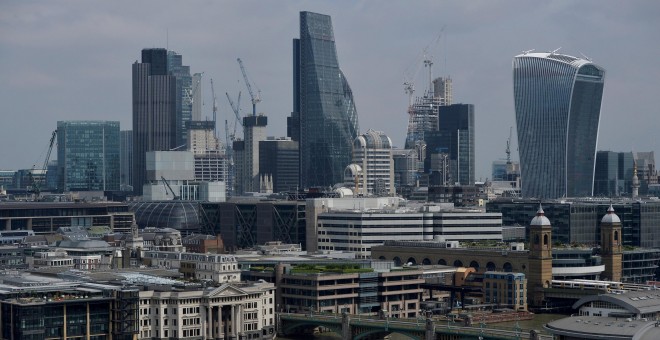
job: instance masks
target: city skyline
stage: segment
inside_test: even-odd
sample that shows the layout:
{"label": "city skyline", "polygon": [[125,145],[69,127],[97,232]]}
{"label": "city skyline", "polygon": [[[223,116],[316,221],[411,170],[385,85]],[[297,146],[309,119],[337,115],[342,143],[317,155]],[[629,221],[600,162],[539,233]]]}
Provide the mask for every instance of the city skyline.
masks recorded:
{"label": "city skyline", "polygon": [[[4,104],[4,128],[0,138],[0,169],[28,168],[42,162],[50,134],[58,120],[119,120],[123,131],[131,127],[131,64],[139,58],[138,51],[146,47],[166,47],[183,55],[192,73],[204,72],[202,119],[212,116],[208,78],[214,78],[219,106],[219,137],[224,140],[222,124],[233,115],[221,95],[224,90],[234,96],[240,91],[247,95],[236,60],[238,56],[245,60],[252,78],[263,92],[259,109],[269,116],[268,136],[286,136],[286,118],[292,110],[291,76],[291,38],[298,35],[298,12],[306,10],[331,15],[342,69],[350,81],[360,119],[360,134],[369,129],[382,130],[391,137],[395,146],[402,147],[405,136],[407,98],[402,85],[404,72],[445,27],[434,52],[434,76],[452,76],[454,88],[454,103],[473,103],[480,114],[476,124],[476,179],[490,177],[490,162],[503,157],[509,128],[515,124],[511,69],[511,58],[525,50],[547,51],[563,47],[558,53],[574,55],[585,54],[608,71],[602,107],[600,133],[597,150],[628,151],[660,151],[660,142],[651,137],[657,124],[659,68],[654,65],[660,50],[652,42],[660,26],[655,20],[660,8],[655,2],[617,3],[613,6],[597,2],[530,4],[524,2],[488,3],[390,2],[333,3],[286,2],[275,4],[251,2],[226,2],[215,4],[169,4],[154,12],[150,3],[132,4],[131,14],[116,4],[73,2],[63,4],[37,3],[0,3],[0,48],[2,52],[0,99]],[[423,69],[416,78],[417,96],[426,87]],[[543,27],[543,35],[534,29],[524,32],[517,27]],[[245,100],[242,106],[244,115],[251,110]],[[518,159],[515,142],[512,149],[514,159]],[[22,148],[9,148],[18,142]]]}

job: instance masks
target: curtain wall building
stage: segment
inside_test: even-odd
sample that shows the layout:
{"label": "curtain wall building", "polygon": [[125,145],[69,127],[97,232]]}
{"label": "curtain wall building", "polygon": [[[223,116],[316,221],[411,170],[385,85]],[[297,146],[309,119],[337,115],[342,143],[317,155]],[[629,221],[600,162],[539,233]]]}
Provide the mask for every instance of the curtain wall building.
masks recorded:
{"label": "curtain wall building", "polygon": [[133,146],[133,178],[132,183],[135,195],[142,195],[143,186],[146,182],[146,152],[168,150],[176,148],[176,133],[177,129],[176,112],[176,77],[168,74],[168,63],[167,50],[162,48],[142,49],[142,63],[135,62],[132,66]]}
{"label": "curtain wall building", "polygon": [[524,197],[550,198],[584,196],[591,196],[593,191],[596,148],[605,70],[588,60],[554,53],[524,53],[513,58],[514,99],[521,168],[522,192]]}
{"label": "curtain wall building", "polygon": [[353,144],[353,164],[359,165],[362,170],[355,182],[358,186],[353,188],[356,195],[360,194],[365,195],[387,196],[394,195],[394,170],[392,152],[392,144],[391,140],[385,133],[380,131],[368,130],[367,132],[357,137]]}
{"label": "curtain wall building", "polygon": [[119,190],[120,178],[120,130],[118,121],[58,121],[57,126],[58,150],[58,189],[64,191],[82,191]]}
{"label": "curtain wall building", "polygon": [[332,24],[330,16],[309,12],[300,12],[300,38],[293,41],[294,109],[288,120],[288,135],[300,144],[301,180],[301,187],[330,186],[343,181],[343,170],[351,161],[351,151],[352,143],[359,131],[358,118],[351,89],[343,73],[339,67]]}

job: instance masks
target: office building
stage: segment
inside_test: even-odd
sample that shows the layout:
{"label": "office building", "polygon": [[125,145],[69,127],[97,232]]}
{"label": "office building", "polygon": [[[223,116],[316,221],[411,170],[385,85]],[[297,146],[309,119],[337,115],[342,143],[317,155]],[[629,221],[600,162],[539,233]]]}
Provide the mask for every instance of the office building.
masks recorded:
{"label": "office building", "polygon": [[[243,163],[243,167],[241,172],[236,172],[237,181],[242,181],[242,191],[236,192],[239,194],[246,192],[258,192],[260,188],[259,163],[260,153],[259,148],[260,142],[266,139],[266,135],[267,117],[263,115],[249,116],[243,118],[244,140],[244,144],[243,157],[240,157]],[[235,161],[239,161],[238,157]]]}
{"label": "office building", "polygon": [[358,118],[351,88],[339,66],[332,24],[330,16],[311,12],[300,12],[300,38],[293,41],[294,108],[288,123],[287,131],[294,141],[298,141],[300,146],[300,187],[328,187],[342,182],[344,168],[351,162],[351,146],[359,131]]}
{"label": "office building", "polygon": [[[623,246],[629,246],[649,248],[660,248],[660,231],[656,226],[660,224],[660,203],[656,200],[621,200],[611,201],[607,199],[598,200],[590,199],[564,199],[553,201],[543,201],[545,215],[553,221],[553,241],[565,244],[598,244],[599,238],[598,218],[606,213],[611,203],[622,223],[622,238]],[[512,226],[517,224],[522,225],[533,215],[538,206],[538,200],[512,199],[501,199],[486,203],[486,212],[501,212],[504,225]]]}
{"label": "office building", "polygon": [[297,141],[294,141],[289,138],[277,138],[269,137],[265,140],[259,142],[259,175],[268,175],[272,177],[273,187],[273,192],[293,192],[298,188],[299,182],[299,145]]}
{"label": "office building", "polygon": [[133,177],[132,173],[133,169],[132,165],[133,159],[133,133],[132,130],[120,131],[120,190],[125,191],[133,191],[132,182]]}
{"label": "office building", "polygon": [[176,77],[168,74],[167,61],[167,50],[162,48],[142,49],[142,62],[135,62],[132,66],[133,142],[133,178],[132,183],[135,195],[142,195],[143,186],[146,182],[146,152],[151,151],[169,150],[176,147],[176,129],[177,125],[176,116],[176,96],[177,92]]}
{"label": "office building", "polygon": [[357,137],[353,144],[353,150],[352,163],[360,166],[361,170],[359,177],[352,181],[354,194],[361,195],[390,196],[395,194],[394,185],[394,172],[392,152],[392,144],[391,140],[384,132],[371,130]]}
{"label": "office building", "polygon": [[594,180],[594,190],[593,195],[597,197],[609,197],[630,196],[632,192],[632,184],[634,163],[633,152],[628,152],[597,151],[596,158]]}
{"label": "office building", "polygon": [[176,78],[176,92],[175,96],[176,106],[176,147],[186,145],[188,136],[187,123],[192,120],[193,102],[193,79],[190,73],[190,67],[183,65],[182,56],[174,51],[167,51],[167,65],[168,73]]}
{"label": "office building", "polygon": [[446,176],[448,185],[474,185],[475,177],[475,151],[474,104],[454,104],[449,106],[440,106],[438,115],[439,123],[437,131],[429,131],[425,136],[426,147],[425,172],[429,173],[437,171]]}
{"label": "office building", "polygon": [[305,201],[260,201],[256,199],[242,199],[229,202],[215,203],[204,202],[199,205],[200,214],[203,218],[201,227],[204,232],[215,235],[221,234],[226,251],[235,251],[236,249],[253,248],[271,241],[279,241],[289,244],[301,244],[302,248],[306,250],[306,206]]}
{"label": "office building", "polygon": [[513,58],[514,99],[521,168],[523,197],[531,197],[547,199],[591,196],[593,192],[594,174],[594,167],[601,103],[603,92],[605,70],[589,60],[553,53],[524,53]]}
{"label": "office building", "polygon": [[75,203],[71,202],[56,203],[46,202],[1,202],[0,207],[0,228],[4,230],[32,230],[37,234],[50,234],[62,227],[80,226],[85,227],[106,227],[115,232],[128,232],[135,215],[129,211],[128,205],[122,203],[106,202],[85,203],[79,202]]}
{"label": "office building", "polygon": [[96,191],[119,190],[120,181],[120,130],[118,121],[58,121],[57,126],[58,175],[59,173],[58,188],[62,191]]}
{"label": "office building", "polygon": [[188,133],[188,151],[192,152],[194,157],[194,172],[196,181],[205,181],[209,182],[220,181],[224,182],[228,189],[228,160],[220,142],[214,135],[215,122],[211,121],[192,121],[187,123]]}
{"label": "office building", "polygon": [[639,195],[645,195],[649,194],[649,186],[658,186],[658,174],[656,170],[655,165],[654,152],[652,151],[650,152],[634,152],[634,159],[637,170],[638,177],[639,181]]}

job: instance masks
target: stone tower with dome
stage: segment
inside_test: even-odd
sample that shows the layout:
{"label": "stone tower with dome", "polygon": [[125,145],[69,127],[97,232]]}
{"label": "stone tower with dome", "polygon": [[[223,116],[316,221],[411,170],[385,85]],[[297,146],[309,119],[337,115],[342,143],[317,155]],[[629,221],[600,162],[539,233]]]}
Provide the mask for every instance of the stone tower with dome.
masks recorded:
{"label": "stone tower with dome", "polygon": [[600,245],[600,249],[602,261],[605,267],[601,279],[613,281],[620,281],[622,274],[622,238],[621,231],[622,227],[620,218],[615,214],[612,206],[610,205],[606,215],[604,215],[601,221],[600,230],[601,240]]}
{"label": "stone tower with dome", "polygon": [[532,220],[529,227],[530,241],[529,259],[528,296],[529,303],[534,306],[539,306],[543,305],[544,297],[544,288],[550,288],[552,279],[552,227],[548,218],[544,216],[544,212],[540,204],[536,215]]}

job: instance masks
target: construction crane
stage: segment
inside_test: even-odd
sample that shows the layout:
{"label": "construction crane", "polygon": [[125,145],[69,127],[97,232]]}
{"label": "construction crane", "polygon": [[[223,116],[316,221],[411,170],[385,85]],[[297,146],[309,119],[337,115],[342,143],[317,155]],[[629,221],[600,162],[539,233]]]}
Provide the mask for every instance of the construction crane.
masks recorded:
{"label": "construction crane", "polygon": [[55,141],[57,134],[57,130],[53,130],[50,140],[49,145],[43,165],[41,168],[43,177],[38,181],[34,179],[33,171],[35,170],[36,164],[32,166],[32,171],[29,172],[29,178],[30,184],[35,195],[35,198],[39,198],[41,191],[42,183],[40,182],[45,181],[45,175],[50,157]]}
{"label": "construction crane", "polygon": [[248,78],[246,70],[241,59],[237,58],[246,86],[251,97],[251,99],[253,110],[252,109],[253,116],[256,116],[256,104],[260,102],[261,102],[260,90],[259,90],[257,86],[257,95],[255,96]]}
{"label": "construction crane", "polygon": [[212,110],[213,116],[212,116],[214,124],[214,137],[218,138],[217,137],[216,125],[217,125],[216,121],[217,111],[217,99],[214,90],[214,85],[212,77],[210,80],[212,95],[213,101]]}
{"label": "construction crane", "polygon": [[512,127],[510,127],[510,132],[509,137],[506,143],[506,144],[507,164],[511,164],[511,152],[510,147],[512,136]]}
{"label": "construction crane", "polygon": [[433,89],[432,69],[433,61],[429,52],[437,46],[443,36],[444,32],[446,26],[443,26],[435,39],[425,47],[423,48],[421,52],[416,58],[413,64],[410,65],[404,72],[404,80],[403,84],[405,92],[409,97],[409,112],[412,105],[413,100],[412,100],[415,89],[414,82],[422,66],[428,67],[429,81],[429,95],[432,95]]}
{"label": "construction crane", "polygon": [[[166,186],[172,194],[173,196],[173,200],[180,200],[181,197],[175,193],[173,189],[171,187],[169,183],[164,177],[165,176],[161,176],[161,179],[162,181]],[[166,194],[167,196],[167,192],[166,190]]]}
{"label": "construction crane", "polygon": [[236,119],[237,123],[234,124],[234,131],[232,135],[233,136],[237,135],[236,134],[236,128],[237,124],[242,126],[242,120],[240,116],[240,106],[241,94],[240,90],[238,96],[237,101],[236,105],[226,91],[226,96],[232,109],[232,110],[235,114]]}

